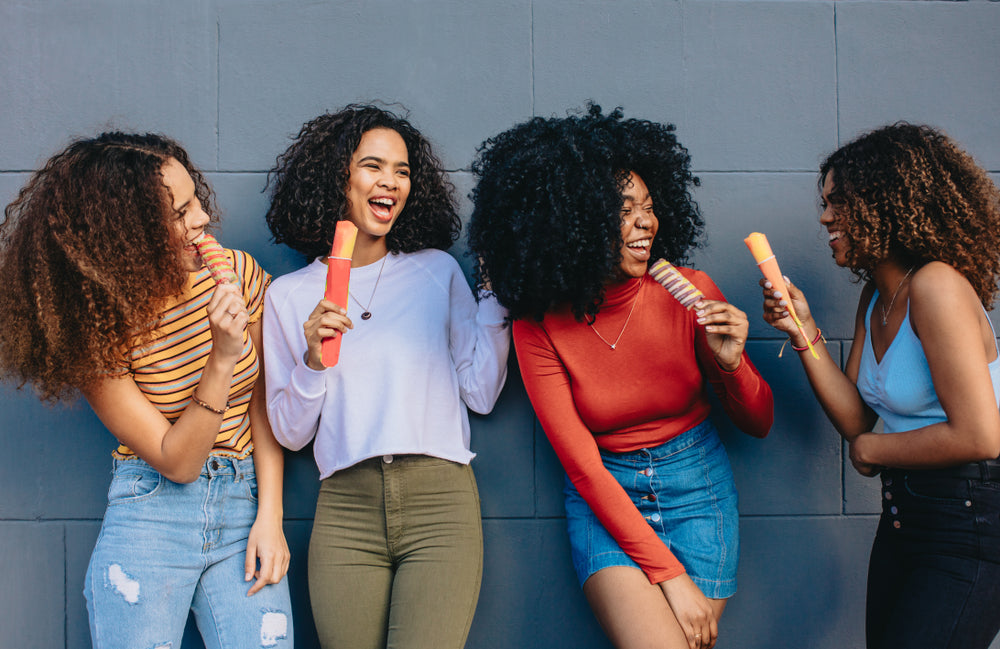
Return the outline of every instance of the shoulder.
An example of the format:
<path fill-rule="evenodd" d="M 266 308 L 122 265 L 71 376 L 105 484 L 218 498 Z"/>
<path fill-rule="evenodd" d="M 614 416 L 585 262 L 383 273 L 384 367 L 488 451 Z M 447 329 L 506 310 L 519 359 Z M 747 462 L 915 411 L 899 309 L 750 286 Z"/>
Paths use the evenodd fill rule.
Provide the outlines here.
<path fill-rule="evenodd" d="M 700 290 L 704 293 L 707 298 L 717 300 L 725 300 L 721 291 L 708 274 L 702 271 L 691 268 L 678 266 L 677 268 L 680 273 Z"/>
<path fill-rule="evenodd" d="M 411 263 L 419 266 L 431 272 L 446 274 L 461 272 L 460 266 L 453 256 L 444 251 L 436 249 L 425 249 L 410 253 L 396 253 L 401 263 Z"/>
<path fill-rule="evenodd" d="M 910 281 L 909 299 L 911 312 L 918 318 L 930 315 L 952 317 L 959 312 L 978 311 L 981 305 L 975 290 L 965 276 L 951 266 L 942 262 L 934 261 L 926 264 L 915 272 Z"/>
<path fill-rule="evenodd" d="M 272 299 L 279 296 L 284 296 L 295 292 L 295 290 L 305 284 L 313 283 L 317 277 L 321 279 L 325 276 L 323 272 L 324 267 L 318 269 L 315 261 L 304 267 L 276 278 L 271 283 L 268 292 L 269 297 Z"/>

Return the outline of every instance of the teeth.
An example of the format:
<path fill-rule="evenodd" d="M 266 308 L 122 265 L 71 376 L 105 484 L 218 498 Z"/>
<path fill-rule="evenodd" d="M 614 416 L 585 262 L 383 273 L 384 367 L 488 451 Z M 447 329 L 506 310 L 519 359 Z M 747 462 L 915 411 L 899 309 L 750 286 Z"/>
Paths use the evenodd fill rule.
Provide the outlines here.
<path fill-rule="evenodd" d="M 839 238 L 842 234 L 842 233 L 838 231 L 839 232 L 830 232 L 829 235 L 829 241 L 833 241 Z"/>
<path fill-rule="evenodd" d="M 626 245 L 631 248 L 645 248 L 649 247 L 651 243 L 650 239 L 642 240 L 631 242 Z"/>
<path fill-rule="evenodd" d="M 387 198 L 378 198 L 376 199 L 372 199 L 370 202 L 391 207 L 395 204 L 394 200 Z"/>

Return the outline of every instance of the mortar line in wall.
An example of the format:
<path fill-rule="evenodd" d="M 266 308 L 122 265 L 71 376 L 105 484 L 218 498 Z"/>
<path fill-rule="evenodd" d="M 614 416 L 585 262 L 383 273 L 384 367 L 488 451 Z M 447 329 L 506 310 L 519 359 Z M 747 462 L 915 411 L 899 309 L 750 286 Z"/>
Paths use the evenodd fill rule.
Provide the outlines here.
<path fill-rule="evenodd" d="M 839 48 L 837 22 L 837 8 L 836 3 L 832 4 L 833 14 L 833 26 L 835 73 L 835 98 L 836 120 L 836 134 L 838 147 L 841 143 L 840 125 L 840 107 L 839 84 Z"/>
<path fill-rule="evenodd" d="M 535 116 L 535 87 L 534 68 L 535 64 L 534 53 L 534 0 L 529 0 L 529 78 L 531 91 L 530 92 L 530 114 Z"/>
<path fill-rule="evenodd" d="M 217 170 L 220 165 L 220 159 L 221 137 L 220 133 L 221 127 L 221 19 L 217 12 L 216 55 L 217 60 L 216 81 L 216 161 L 215 166 Z"/>
<path fill-rule="evenodd" d="M 63 556 L 63 614 L 64 640 L 64 648 L 68 649 L 69 640 L 68 625 L 68 590 L 69 586 L 68 581 L 68 550 L 66 525 L 64 524 L 62 528 Z"/>

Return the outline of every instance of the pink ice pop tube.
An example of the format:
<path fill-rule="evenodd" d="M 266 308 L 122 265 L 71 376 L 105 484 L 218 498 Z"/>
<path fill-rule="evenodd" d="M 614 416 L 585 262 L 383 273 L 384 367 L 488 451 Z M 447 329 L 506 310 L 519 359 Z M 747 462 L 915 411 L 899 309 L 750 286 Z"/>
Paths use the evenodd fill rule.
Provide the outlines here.
<path fill-rule="evenodd" d="M 223 248 L 212 235 L 203 231 L 193 242 L 197 249 L 200 256 L 217 284 L 230 283 L 238 283 L 238 278 Z"/>

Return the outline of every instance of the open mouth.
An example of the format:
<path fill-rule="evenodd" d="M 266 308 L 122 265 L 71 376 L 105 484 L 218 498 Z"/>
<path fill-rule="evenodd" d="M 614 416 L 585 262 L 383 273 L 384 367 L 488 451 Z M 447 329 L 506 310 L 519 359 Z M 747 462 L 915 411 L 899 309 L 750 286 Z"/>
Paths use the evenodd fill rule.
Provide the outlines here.
<path fill-rule="evenodd" d="M 392 215 L 392 210 L 396 203 L 397 202 L 393 199 L 385 197 L 380 197 L 369 200 L 368 203 L 375 217 L 382 221 L 387 221 L 391 219 Z"/>
<path fill-rule="evenodd" d="M 627 247 L 632 254 L 641 259 L 646 259 L 649 257 L 652 238 L 645 238 L 638 240 L 626 243 Z"/>

